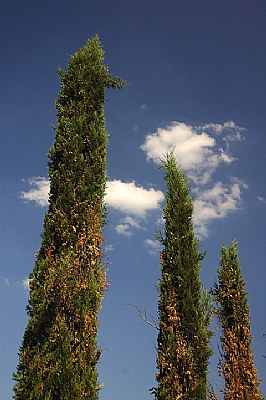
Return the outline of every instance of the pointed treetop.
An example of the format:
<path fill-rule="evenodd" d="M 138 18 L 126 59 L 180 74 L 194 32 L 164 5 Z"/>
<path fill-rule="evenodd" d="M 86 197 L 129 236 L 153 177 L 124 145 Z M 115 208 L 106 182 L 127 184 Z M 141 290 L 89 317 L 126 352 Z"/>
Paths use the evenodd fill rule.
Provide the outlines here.
<path fill-rule="evenodd" d="M 94 84 L 95 75 L 101 81 L 98 83 L 104 83 L 104 86 L 108 88 L 121 88 L 126 85 L 126 82 L 120 79 L 119 77 L 111 75 L 109 72 L 109 66 L 103 64 L 104 60 L 104 55 L 105 53 L 102 47 L 99 36 L 95 35 L 92 39 L 89 39 L 83 47 L 79 49 L 69 58 L 68 65 L 68 72 L 66 72 L 59 67 L 59 75 L 62 80 L 68 75 L 72 73 L 78 69 L 80 69 L 81 78 L 81 82 L 88 82 L 92 80 Z"/>

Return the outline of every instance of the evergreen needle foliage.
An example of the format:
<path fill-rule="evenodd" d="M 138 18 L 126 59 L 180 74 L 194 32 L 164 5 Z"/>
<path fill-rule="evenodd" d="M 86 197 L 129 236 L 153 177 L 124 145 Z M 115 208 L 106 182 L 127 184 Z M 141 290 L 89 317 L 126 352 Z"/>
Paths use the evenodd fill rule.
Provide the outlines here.
<path fill-rule="evenodd" d="M 159 238 L 163 246 L 161 254 L 161 268 L 162 274 L 159 286 L 160 297 L 158 306 L 159 316 L 159 325 L 157 367 L 159 371 L 157 375 L 158 387 L 153 390 L 157 400 L 175 400 L 179 399 L 206 400 L 207 396 L 207 376 L 208 360 L 211 354 L 209 347 L 210 334 L 208 327 L 210 320 L 210 306 L 208 298 L 202 289 L 202 285 L 199 277 L 200 269 L 200 262 L 203 258 L 203 254 L 199 253 L 198 244 L 194 234 L 193 219 L 193 203 L 189 193 L 189 185 L 182 169 L 178 167 L 172 153 L 167 155 L 164 165 L 165 181 L 167 186 L 166 203 L 164 210 L 165 228 L 165 237 Z"/>
<path fill-rule="evenodd" d="M 223 391 L 225 400 L 263 400 L 263 396 L 259 393 L 259 381 L 257 375 L 257 370 L 254 365 L 254 356 L 251 348 L 252 338 L 250 331 L 250 315 L 248 303 L 247 294 L 244 289 L 245 284 L 239 264 L 237 248 L 237 244 L 234 240 L 228 248 L 222 245 L 221 252 L 221 258 L 220 262 L 221 268 L 218 272 L 218 283 L 215 284 L 213 294 L 217 304 L 217 308 L 216 312 L 222 333 L 221 340 L 221 350 L 220 373 L 224 380 L 225 387 Z"/>
<path fill-rule="evenodd" d="M 14 388 L 15 394 L 14 398 L 21 400 L 97 400 L 99 388 L 96 365 L 100 355 L 100 350 L 97 345 L 98 314 L 106 285 L 106 270 L 101 260 L 102 231 L 105 215 L 103 203 L 106 181 L 106 151 L 108 134 L 105 129 L 104 105 L 106 87 L 120 88 L 125 84 L 120 79 L 109 74 L 108 67 L 103 64 L 104 54 L 97 35 L 70 58 L 67 71 L 59 70 L 61 81 L 61 90 L 56 102 L 58 121 L 55 142 L 49 153 L 50 160 L 49 165 L 50 189 L 49 207 L 45 218 L 41 245 L 33 271 L 30 276 L 30 298 L 28 306 L 29 318 L 19 355 L 19 363 L 14 378 L 17 382 Z"/>

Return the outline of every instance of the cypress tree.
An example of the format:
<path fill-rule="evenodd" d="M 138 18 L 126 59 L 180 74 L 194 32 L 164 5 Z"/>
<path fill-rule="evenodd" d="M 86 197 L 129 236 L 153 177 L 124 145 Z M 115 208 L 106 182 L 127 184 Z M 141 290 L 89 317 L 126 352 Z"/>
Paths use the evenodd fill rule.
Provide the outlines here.
<path fill-rule="evenodd" d="M 193 219 L 193 204 L 189 191 L 189 184 L 181 168 L 177 167 L 175 159 L 172 154 L 168 154 L 163 165 L 167 188 L 166 203 L 163 214 L 165 222 L 165 234 L 159 238 L 163 246 L 161 254 L 161 279 L 159 283 L 159 300 L 158 304 L 159 320 L 158 349 L 157 364 L 158 372 L 156 376 L 159 385 L 154 391 L 156 399 L 161 400 L 185 399 L 196 400 L 205 400 L 207 396 L 207 376 L 208 360 L 211 353 L 209 346 L 210 333 L 208 327 L 210 316 L 208 300 L 204 293 L 199 275 L 203 256 L 199 251 L 199 246 L 194 234 Z"/>
<path fill-rule="evenodd" d="M 27 309 L 29 317 L 19 354 L 19 363 L 14 377 L 16 381 L 14 398 L 21 400 L 72 400 L 97 399 L 99 389 L 96 365 L 100 355 L 100 350 L 97 345 L 98 314 L 106 285 L 106 269 L 102 262 L 102 229 L 105 218 L 105 209 L 103 203 L 106 181 L 106 151 L 108 136 L 105 127 L 104 105 L 106 88 L 121 88 L 124 83 L 118 78 L 110 75 L 107 66 L 103 64 L 104 54 L 98 36 L 90 40 L 69 59 L 67 71 L 60 69 L 61 89 L 56 103 L 58 124 L 55 128 L 56 136 L 55 141 L 49 152 L 49 169 L 50 187 L 49 206 L 44 221 L 42 240 L 33 271 L 30 276 L 30 297 Z"/>
<path fill-rule="evenodd" d="M 245 291 L 245 282 L 239 264 L 237 246 L 236 241 L 233 241 L 228 248 L 222 245 L 221 252 L 220 268 L 218 271 L 218 283 L 214 285 L 213 293 L 217 306 L 216 312 L 221 329 L 222 334 L 221 339 L 221 356 L 219 368 L 220 374 L 224 380 L 224 389 L 223 391 L 225 400 L 262 400 L 263 398 L 259 391 L 259 381 L 257 375 L 257 370 L 254 365 L 254 356 L 251 348 L 252 340 L 250 329 L 250 314 L 247 294 Z"/>

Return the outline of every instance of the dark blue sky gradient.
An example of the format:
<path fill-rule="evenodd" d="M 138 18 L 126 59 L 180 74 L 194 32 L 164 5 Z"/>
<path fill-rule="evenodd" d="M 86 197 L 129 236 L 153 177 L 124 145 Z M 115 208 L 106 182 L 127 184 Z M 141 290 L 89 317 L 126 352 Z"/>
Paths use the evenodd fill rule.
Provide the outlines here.
<path fill-rule="evenodd" d="M 129 86 L 120 91 L 108 91 L 106 106 L 107 129 L 110 133 L 107 172 L 111 179 L 120 179 L 125 182 L 134 181 L 147 188 L 151 185 L 157 189 L 164 190 L 162 171 L 151 162 L 146 162 L 145 154 L 140 148 L 148 134 L 177 121 L 194 126 L 232 121 L 245 129 L 245 140 L 232 144 L 231 151 L 237 161 L 216 171 L 214 178 L 223 181 L 232 176 L 244 180 L 248 187 L 242 195 L 240 209 L 210 224 L 209 235 L 201 241 L 207 254 L 202 271 L 202 278 L 208 289 L 213 283 L 219 263 L 219 251 L 221 243 L 227 244 L 234 238 L 239 239 L 239 255 L 249 294 L 254 341 L 255 361 L 263 380 L 265 368 L 266 341 L 262 336 L 266 331 L 264 318 L 266 297 L 265 292 L 266 275 L 265 264 L 266 232 L 265 224 L 266 192 L 265 168 L 266 162 L 266 121 L 265 117 L 266 91 L 266 1 L 136 0 L 78 0 L 1 0 L 0 5 L 0 69 L 1 85 L 0 108 L 0 172 L 1 176 L 0 219 L 1 264 L 0 271 L 0 313 L 2 324 L 0 335 L 0 399 L 12 400 L 12 375 L 17 363 L 17 353 L 27 319 L 25 311 L 27 294 L 20 284 L 33 268 L 34 256 L 39 247 L 45 209 L 20 200 L 20 193 L 28 189 L 27 179 L 36 176 L 47 177 L 47 153 L 54 139 L 52 124 L 56 122 L 55 100 L 59 91 L 58 66 L 66 68 L 68 57 L 98 32 L 111 72 L 127 80 Z M 158 210 L 150 213 L 140 229 L 130 238 L 116 234 L 115 226 L 121 218 L 121 212 L 110 209 L 109 222 L 105 235 L 107 243 L 113 245 L 114 250 L 109 252 L 109 277 L 113 282 L 105 297 L 103 310 L 100 315 L 100 343 L 104 350 L 100 365 L 101 379 L 105 384 L 100 396 L 103 400 L 114 399 L 141 400 L 149 397 L 149 390 L 154 384 L 156 332 L 142 322 L 128 303 L 147 308 L 147 313 L 156 317 L 157 295 L 155 287 L 159 274 L 159 255 L 150 256 L 142 242 L 155 234 Z M 211 379 L 219 384 L 215 370 L 217 351 L 211 366 Z M 217 137 L 217 143 L 223 144 L 222 139 Z M 264 382 L 262 388 L 266 394 L 266 387 Z"/>

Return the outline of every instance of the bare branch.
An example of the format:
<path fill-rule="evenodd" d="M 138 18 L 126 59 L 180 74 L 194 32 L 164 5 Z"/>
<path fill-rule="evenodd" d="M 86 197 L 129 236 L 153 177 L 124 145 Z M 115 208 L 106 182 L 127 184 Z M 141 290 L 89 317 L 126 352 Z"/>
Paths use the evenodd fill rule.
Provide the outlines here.
<path fill-rule="evenodd" d="M 137 310 L 140 317 L 149 325 L 153 328 L 157 330 L 159 330 L 158 324 L 157 323 L 153 317 L 152 318 L 153 324 L 152 322 L 148 320 L 146 310 L 144 307 L 142 311 L 138 306 L 137 306 L 133 304 L 127 304 L 127 305 L 132 307 L 136 309 Z"/>

